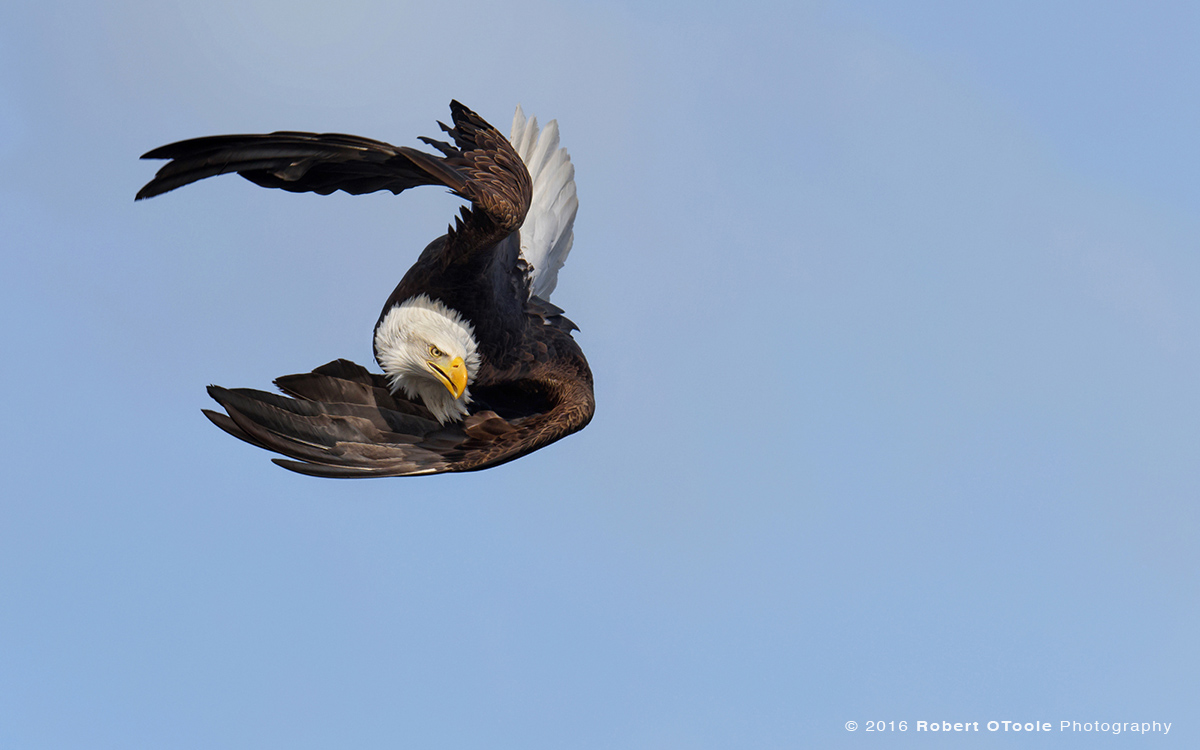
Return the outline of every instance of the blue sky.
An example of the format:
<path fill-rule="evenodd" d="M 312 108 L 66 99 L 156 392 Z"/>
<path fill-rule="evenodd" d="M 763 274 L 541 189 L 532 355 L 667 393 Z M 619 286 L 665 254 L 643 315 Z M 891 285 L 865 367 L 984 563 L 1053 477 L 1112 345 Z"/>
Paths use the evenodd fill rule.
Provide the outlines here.
<path fill-rule="evenodd" d="M 7 428 L 0 440 L 8 488 L 0 504 L 0 746 L 18 748 L 464 748 L 928 747 L 916 721 L 1051 721 L 1053 737 L 986 732 L 956 737 L 956 747 L 1096 746 L 1100 733 L 1058 732 L 1059 722 L 1172 722 L 1164 743 L 1190 748 L 1197 735 L 1200 383 L 1199 12 L 1188 4 L 1080 3 L 502 3 L 302 5 L 223 1 L 8 4 L 0 12 L 0 297 Z M 161 143 L 207 134 L 285 129 L 350 132 L 409 146 L 435 130 L 455 97 L 507 130 L 514 106 L 558 122 L 578 172 L 576 243 L 553 298 L 577 323 L 597 380 L 598 416 L 584 432 L 508 466 L 460 476 L 339 483 L 289 474 L 205 421 L 206 384 L 259 387 L 342 356 L 368 365 L 378 309 L 418 252 L 450 222 L 457 201 L 438 190 L 359 197 L 292 195 L 224 177 L 136 205 L 131 198 L 157 167 L 136 157 Z M 867 720 L 908 721 L 909 732 L 865 737 Z"/>

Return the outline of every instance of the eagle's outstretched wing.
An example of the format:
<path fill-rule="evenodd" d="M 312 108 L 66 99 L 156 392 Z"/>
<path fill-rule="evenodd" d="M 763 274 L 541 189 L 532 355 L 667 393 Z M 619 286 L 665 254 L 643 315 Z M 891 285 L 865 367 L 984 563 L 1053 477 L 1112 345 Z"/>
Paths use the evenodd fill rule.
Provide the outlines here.
<path fill-rule="evenodd" d="M 474 112 L 456 101 L 451 103 L 453 127 L 439 123 L 455 144 L 424 138 L 420 140 L 442 152 L 440 156 L 353 135 L 282 131 L 269 134 L 211 136 L 177 142 L 147 152 L 142 159 L 170 159 L 138 193 L 136 199 L 146 199 L 214 175 L 237 173 L 260 186 L 327 195 L 338 190 L 357 195 L 386 189 L 396 194 L 419 185 L 443 185 L 474 205 L 476 219 L 487 219 L 498 239 L 522 226 L 533 193 L 529 173 L 506 138 Z"/>
<path fill-rule="evenodd" d="M 440 425 L 423 405 L 390 393 L 385 378 L 347 360 L 336 360 L 309 373 L 280 377 L 274 383 L 291 397 L 250 389 L 228 389 L 210 385 L 209 394 L 228 412 L 203 411 L 214 424 L 241 440 L 288 457 L 272 459 L 282 467 L 308 475 L 333 478 L 359 478 L 401 476 L 481 470 L 518 458 L 585 426 L 594 412 L 589 373 L 587 386 L 556 393 L 534 378 L 523 383 L 510 381 L 494 388 L 481 387 L 482 400 L 491 398 L 506 417 L 491 409 L 478 410 L 459 423 Z"/>

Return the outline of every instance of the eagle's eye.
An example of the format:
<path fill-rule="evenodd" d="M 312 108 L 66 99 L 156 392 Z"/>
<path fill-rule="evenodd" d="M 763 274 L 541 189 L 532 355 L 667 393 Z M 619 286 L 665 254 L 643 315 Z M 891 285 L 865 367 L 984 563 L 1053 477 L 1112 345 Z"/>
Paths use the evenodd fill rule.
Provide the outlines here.
<path fill-rule="evenodd" d="M 436 358 L 440 358 L 444 355 L 442 351 L 432 344 L 429 348 L 429 352 L 432 357 Z"/>

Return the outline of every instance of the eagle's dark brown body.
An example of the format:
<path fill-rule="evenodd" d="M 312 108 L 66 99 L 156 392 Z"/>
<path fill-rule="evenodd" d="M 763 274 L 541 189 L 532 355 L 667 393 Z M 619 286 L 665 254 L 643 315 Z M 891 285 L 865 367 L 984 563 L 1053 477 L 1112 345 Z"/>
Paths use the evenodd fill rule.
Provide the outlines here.
<path fill-rule="evenodd" d="M 473 326 L 481 361 L 471 388 L 470 413 L 462 421 L 440 424 L 420 401 L 392 392 L 385 377 L 341 359 L 308 373 L 282 377 L 274 383 L 290 397 L 249 389 L 208 388 L 227 413 L 204 411 L 215 424 L 236 437 L 288 457 L 274 462 L 301 473 L 330 477 L 374 477 L 477 470 L 513 460 L 585 427 L 594 412 L 592 376 L 583 353 L 571 336 L 574 326 L 556 306 L 531 294 L 530 269 L 520 255 L 519 231 L 531 204 L 532 186 L 528 170 L 507 140 L 474 112 L 455 102 L 451 104 L 454 128 L 443 127 L 455 144 L 421 139 L 441 152 L 441 156 L 349 135 L 282 132 L 265 135 L 218 136 L 179 142 L 151 151 L 143 157 L 171 159 L 136 197 L 147 198 L 209 176 L 234 171 L 262 186 L 325 194 L 340 190 L 355 194 L 386 190 L 396 193 L 417 185 L 443 185 L 472 203 L 450 231 L 427 247 L 387 300 L 380 317 L 405 300 L 423 294 L 454 309 Z"/>

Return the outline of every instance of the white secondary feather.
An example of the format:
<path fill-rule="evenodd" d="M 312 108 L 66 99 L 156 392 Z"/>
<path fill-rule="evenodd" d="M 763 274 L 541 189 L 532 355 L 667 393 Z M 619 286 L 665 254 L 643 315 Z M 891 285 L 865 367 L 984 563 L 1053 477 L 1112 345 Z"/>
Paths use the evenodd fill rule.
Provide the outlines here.
<path fill-rule="evenodd" d="M 573 242 L 573 224 L 578 207 L 573 166 L 565 148 L 559 148 L 558 122 L 551 120 L 540 133 L 536 117 L 526 118 L 522 109 L 518 104 L 511 129 L 510 141 L 524 162 L 532 178 L 533 188 L 531 205 L 521 229 L 521 255 L 531 267 L 532 294 L 548 301 L 556 285 L 558 272 L 565 262 Z"/>

